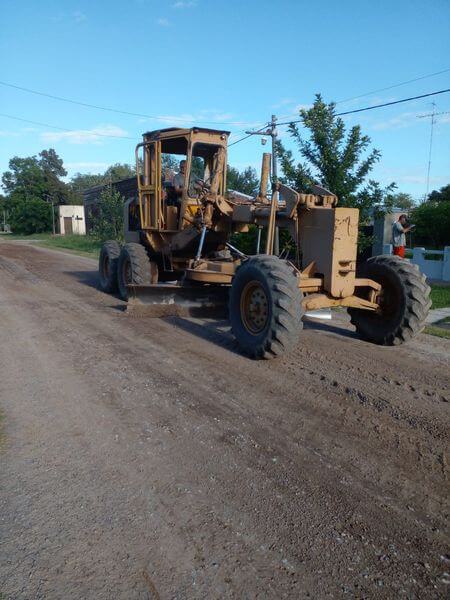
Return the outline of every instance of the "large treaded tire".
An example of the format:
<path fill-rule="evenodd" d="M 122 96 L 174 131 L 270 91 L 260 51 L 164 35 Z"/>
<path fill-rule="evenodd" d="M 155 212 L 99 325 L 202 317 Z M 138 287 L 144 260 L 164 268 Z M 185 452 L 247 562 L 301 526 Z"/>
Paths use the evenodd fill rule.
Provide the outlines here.
<path fill-rule="evenodd" d="M 374 256 L 361 266 L 357 276 L 372 279 L 382 285 L 382 292 L 380 300 L 381 311 L 377 313 L 353 308 L 348 309 L 352 323 L 363 338 L 374 343 L 387 346 L 398 345 L 408 341 L 423 329 L 431 303 L 429 296 L 431 290 L 426 281 L 426 277 L 422 274 L 417 266 L 403 259 L 389 255 Z"/>
<path fill-rule="evenodd" d="M 298 284 L 294 269 L 276 256 L 260 255 L 246 260 L 236 271 L 229 297 L 229 315 L 232 331 L 241 349 L 249 356 L 256 359 L 268 359 L 276 357 L 292 349 L 297 342 L 299 334 L 303 326 L 302 319 L 303 314 L 302 301 L 303 296 Z M 255 307 L 255 296 L 258 301 L 262 299 L 258 306 L 264 306 L 264 317 L 258 318 L 255 326 L 252 320 L 254 314 L 249 307 Z M 250 331 L 252 325 L 254 325 L 254 330 Z"/>
<path fill-rule="evenodd" d="M 117 281 L 117 277 L 118 261 L 121 250 L 119 243 L 114 240 L 108 240 L 102 246 L 99 258 L 99 281 L 101 290 L 107 293 L 116 293 L 118 288 Z"/>
<path fill-rule="evenodd" d="M 118 266 L 118 286 L 120 295 L 123 300 L 128 300 L 128 292 L 127 285 L 131 284 L 140 285 L 151 284 L 151 264 L 145 248 L 143 245 L 136 243 L 128 243 L 123 246 L 119 257 Z"/>

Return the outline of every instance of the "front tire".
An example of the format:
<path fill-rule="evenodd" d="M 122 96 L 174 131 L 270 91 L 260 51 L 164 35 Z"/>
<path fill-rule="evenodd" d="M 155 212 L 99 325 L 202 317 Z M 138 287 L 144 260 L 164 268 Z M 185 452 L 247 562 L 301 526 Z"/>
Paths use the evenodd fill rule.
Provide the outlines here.
<path fill-rule="evenodd" d="M 128 243 L 123 246 L 120 254 L 118 264 L 118 286 L 120 295 L 123 300 L 127 301 L 129 296 L 127 286 L 132 284 L 137 285 L 145 285 L 153 283 L 156 264 L 151 262 L 143 245 L 136 243 Z M 156 274 L 156 282 L 157 280 L 157 272 Z"/>
<path fill-rule="evenodd" d="M 429 297 L 430 289 L 426 282 L 426 277 L 421 273 L 417 266 L 395 256 L 387 255 L 373 257 L 364 263 L 359 271 L 358 276 L 371 279 L 381 284 L 380 311 L 376 313 L 359 309 L 348 308 L 352 323 L 363 338 L 374 343 L 387 346 L 398 345 L 408 341 L 422 330 L 431 304 Z"/>
<path fill-rule="evenodd" d="M 246 260 L 238 269 L 233 280 L 229 302 L 229 312 L 232 331 L 241 349 L 249 356 L 256 359 L 267 359 L 272 358 L 292 349 L 303 326 L 302 294 L 294 270 L 285 262 L 274 256 L 259 255 Z"/>
<path fill-rule="evenodd" d="M 118 261 L 121 250 L 118 242 L 114 240 L 108 240 L 102 246 L 99 258 L 99 281 L 101 290 L 107 293 L 115 293 L 117 290 L 117 277 Z"/>

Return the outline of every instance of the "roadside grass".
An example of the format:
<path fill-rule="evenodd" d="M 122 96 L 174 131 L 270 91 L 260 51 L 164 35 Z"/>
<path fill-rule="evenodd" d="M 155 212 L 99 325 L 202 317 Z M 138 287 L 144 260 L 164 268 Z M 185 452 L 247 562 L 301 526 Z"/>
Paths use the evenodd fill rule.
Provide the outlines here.
<path fill-rule="evenodd" d="M 441 328 L 434 325 L 427 325 L 424 330 L 423 333 L 435 336 L 442 338 L 450 339 L 450 330 Z"/>
<path fill-rule="evenodd" d="M 431 291 L 432 309 L 437 309 L 441 308 L 450 307 L 450 286 L 443 286 L 432 284 L 431 287 Z"/>
<path fill-rule="evenodd" d="M 90 236 L 78 235 L 53 236 L 51 233 L 41 233 L 27 236 L 11 234 L 6 234 L 0 239 L 9 240 L 20 240 L 29 241 L 36 244 L 36 245 L 52 249 L 58 249 L 84 256 L 88 256 L 94 258 L 98 258 L 102 243 L 97 239 Z"/>
<path fill-rule="evenodd" d="M 50 238 L 37 242 L 37 245 L 49 248 L 56 249 L 67 250 L 80 255 L 87 255 L 94 258 L 98 257 L 103 242 L 89 236 L 73 235 L 67 235 L 65 236 L 50 236 Z"/>

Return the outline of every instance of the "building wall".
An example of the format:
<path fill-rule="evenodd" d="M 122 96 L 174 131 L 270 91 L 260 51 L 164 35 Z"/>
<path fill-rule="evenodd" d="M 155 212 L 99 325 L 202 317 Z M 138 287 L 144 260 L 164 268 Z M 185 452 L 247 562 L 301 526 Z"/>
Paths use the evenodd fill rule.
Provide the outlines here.
<path fill-rule="evenodd" d="M 73 234 L 82 235 L 86 234 L 84 207 L 81 205 L 60 205 L 58 208 L 58 215 L 59 231 L 62 236 L 71 232 L 66 230 L 67 221 L 64 219 L 71 219 L 72 231 Z"/>

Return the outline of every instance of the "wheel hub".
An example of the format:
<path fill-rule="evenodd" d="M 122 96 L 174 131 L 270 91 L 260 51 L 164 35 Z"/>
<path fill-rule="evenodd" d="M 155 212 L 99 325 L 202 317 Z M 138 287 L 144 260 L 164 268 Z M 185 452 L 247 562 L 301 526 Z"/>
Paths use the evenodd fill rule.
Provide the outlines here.
<path fill-rule="evenodd" d="M 265 291 L 261 284 L 255 280 L 246 284 L 242 292 L 241 299 L 241 313 L 244 326 L 253 335 L 258 334 L 265 329 L 269 316 L 269 305 L 267 296 Z"/>

